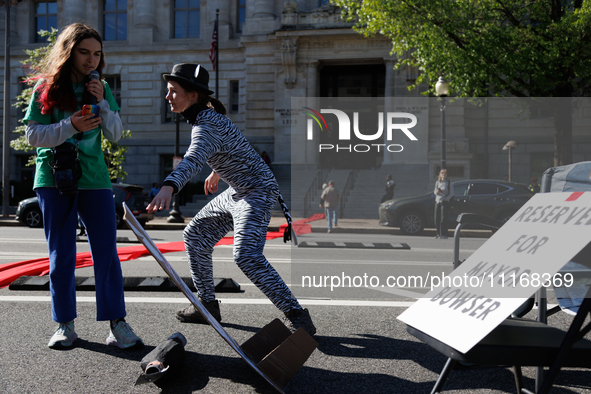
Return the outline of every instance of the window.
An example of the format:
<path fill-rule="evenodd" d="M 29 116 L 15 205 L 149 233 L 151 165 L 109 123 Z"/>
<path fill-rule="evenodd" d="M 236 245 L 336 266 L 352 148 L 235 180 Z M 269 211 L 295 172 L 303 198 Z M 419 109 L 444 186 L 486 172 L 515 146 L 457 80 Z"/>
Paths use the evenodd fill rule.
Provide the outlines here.
<path fill-rule="evenodd" d="M 35 29 L 35 42 L 42 43 L 47 42 L 47 37 L 43 37 L 38 34 L 39 31 L 42 30 L 50 31 L 52 27 L 57 29 L 57 1 L 52 1 L 50 2 L 40 2 L 34 3 L 35 7 L 34 19 Z"/>
<path fill-rule="evenodd" d="M 243 25 L 245 21 L 246 11 L 246 0 L 237 0 L 237 15 L 236 32 L 241 33 L 243 29 Z"/>
<path fill-rule="evenodd" d="M 453 191 L 455 196 L 464 196 L 468 194 L 468 188 L 469 184 L 467 183 L 456 183 L 454 184 L 453 185 Z"/>
<path fill-rule="evenodd" d="M 174 38 L 192 38 L 199 37 L 200 27 L 200 0 L 174 0 Z"/>
<path fill-rule="evenodd" d="M 230 109 L 230 113 L 238 113 L 239 111 L 239 81 L 230 81 L 229 96 Z"/>
<path fill-rule="evenodd" d="M 499 194 L 509 190 L 509 188 L 498 184 L 490 183 L 470 183 L 469 195 L 490 195 Z"/>
<path fill-rule="evenodd" d="M 127 40 L 127 0 L 104 0 L 103 7 L 103 37 L 105 41 Z"/>
<path fill-rule="evenodd" d="M 107 82 L 118 105 L 121 109 L 121 81 L 120 76 L 116 75 L 118 76 L 104 76 L 105 81 Z"/>

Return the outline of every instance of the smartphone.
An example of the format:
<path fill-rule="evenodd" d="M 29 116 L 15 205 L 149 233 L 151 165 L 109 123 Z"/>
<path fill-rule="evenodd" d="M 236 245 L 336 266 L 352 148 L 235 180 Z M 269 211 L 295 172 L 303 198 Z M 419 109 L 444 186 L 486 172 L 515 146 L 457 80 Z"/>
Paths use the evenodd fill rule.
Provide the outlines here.
<path fill-rule="evenodd" d="M 94 116 L 92 118 L 99 116 L 100 112 L 100 107 L 97 105 L 95 105 L 85 104 L 82 109 L 82 115 L 94 114 Z"/>

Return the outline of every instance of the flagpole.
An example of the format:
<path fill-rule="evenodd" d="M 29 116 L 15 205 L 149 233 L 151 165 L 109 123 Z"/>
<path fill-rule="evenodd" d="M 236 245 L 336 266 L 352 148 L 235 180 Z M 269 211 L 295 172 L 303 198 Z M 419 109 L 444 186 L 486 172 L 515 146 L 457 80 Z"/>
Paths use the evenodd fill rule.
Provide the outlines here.
<path fill-rule="evenodd" d="M 218 26 L 219 20 L 219 9 L 216 9 L 216 20 L 215 25 L 218 29 L 218 32 L 215 45 L 216 45 L 215 58 L 215 69 L 216 77 L 215 98 L 219 100 L 219 45 L 219 24 Z"/>

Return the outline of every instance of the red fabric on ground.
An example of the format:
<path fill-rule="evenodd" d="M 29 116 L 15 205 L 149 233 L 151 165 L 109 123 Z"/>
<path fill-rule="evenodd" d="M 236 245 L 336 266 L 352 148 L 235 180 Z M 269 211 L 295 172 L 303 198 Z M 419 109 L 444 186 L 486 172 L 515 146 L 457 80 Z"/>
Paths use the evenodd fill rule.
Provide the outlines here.
<path fill-rule="evenodd" d="M 21 276 L 42 276 L 49 273 L 49 257 L 4 264 L 0 265 L 0 288 L 6 287 Z M 142 245 L 118 248 L 118 253 L 120 261 L 127 261 L 150 255 L 150 252 Z M 296 235 L 305 234 L 311 232 L 311 226 L 306 223 L 316 220 L 324 219 L 324 214 L 316 214 L 309 218 L 296 221 L 292 225 Z M 157 244 L 158 249 L 163 253 L 179 252 L 185 250 L 184 241 Z M 77 253 L 76 268 L 80 268 L 92 266 L 93 264 L 90 252 Z M 268 240 L 282 237 L 287 224 L 281 225 L 279 231 L 272 232 L 268 232 L 266 238 Z M 223 237 L 215 246 L 233 244 L 233 237 Z"/>

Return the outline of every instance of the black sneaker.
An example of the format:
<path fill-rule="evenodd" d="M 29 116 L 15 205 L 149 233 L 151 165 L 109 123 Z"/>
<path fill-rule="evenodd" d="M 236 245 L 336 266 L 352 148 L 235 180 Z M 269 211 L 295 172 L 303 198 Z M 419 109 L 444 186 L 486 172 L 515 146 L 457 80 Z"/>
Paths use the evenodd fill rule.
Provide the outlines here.
<path fill-rule="evenodd" d="M 176 315 L 177 319 L 183 322 L 193 323 L 200 324 L 209 324 L 199 311 L 191 304 L 190 306 L 184 309 L 177 311 Z M 218 322 L 222 322 L 218 299 L 213 301 L 209 303 L 202 302 L 205 307 L 212 315 Z"/>
<path fill-rule="evenodd" d="M 316 328 L 313 323 L 309 313 L 308 309 L 293 309 L 285 314 L 286 316 L 286 326 L 291 330 L 289 331 L 295 332 L 300 327 L 304 329 L 308 334 L 312 336 L 316 334 Z"/>

